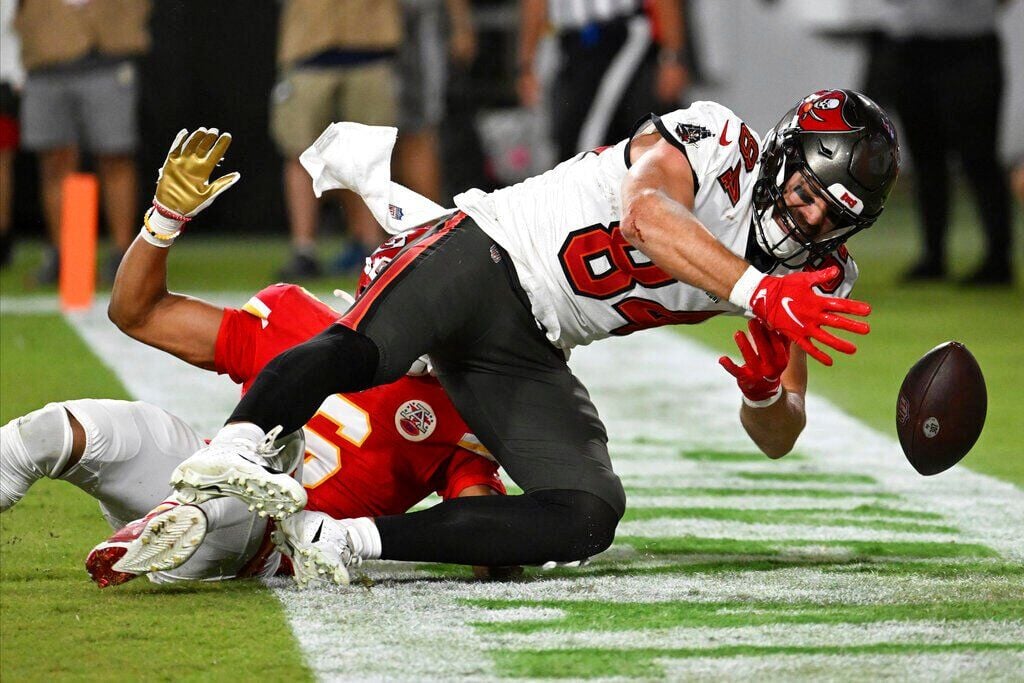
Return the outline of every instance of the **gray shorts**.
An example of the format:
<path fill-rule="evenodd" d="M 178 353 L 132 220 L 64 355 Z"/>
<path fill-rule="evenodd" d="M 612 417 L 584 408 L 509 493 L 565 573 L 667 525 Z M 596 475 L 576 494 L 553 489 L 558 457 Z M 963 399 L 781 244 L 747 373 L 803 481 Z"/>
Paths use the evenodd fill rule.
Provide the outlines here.
<path fill-rule="evenodd" d="M 404 3 L 403 9 L 404 27 L 404 38 L 398 52 L 399 90 L 399 130 L 405 132 L 416 132 L 425 128 L 437 126 L 443 117 L 447 62 L 446 41 L 442 27 L 443 9 L 440 2 Z"/>
<path fill-rule="evenodd" d="M 137 68 L 128 60 L 116 62 L 84 63 L 29 73 L 24 86 L 21 109 L 21 132 L 23 148 L 34 151 L 43 151 L 72 146 L 77 146 L 98 154 L 121 154 L 134 152 L 138 139 L 136 107 L 137 99 Z"/>

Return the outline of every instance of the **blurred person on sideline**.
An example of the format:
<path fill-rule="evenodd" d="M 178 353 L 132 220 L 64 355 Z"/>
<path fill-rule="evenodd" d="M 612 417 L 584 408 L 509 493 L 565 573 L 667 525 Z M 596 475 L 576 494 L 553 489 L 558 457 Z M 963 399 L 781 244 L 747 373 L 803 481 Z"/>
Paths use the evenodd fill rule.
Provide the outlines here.
<path fill-rule="evenodd" d="M 475 58 L 477 46 L 471 11 L 467 0 L 401 0 L 403 18 L 404 38 L 398 53 L 399 77 L 399 138 L 396 154 L 398 174 L 405 185 L 435 202 L 441 200 L 442 180 L 438 127 L 443 120 L 449 57 L 457 68 L 467 68 Z M 445 14 L 447 14 L 447 37 L 445 33 Z"/>
<path fill-rule="evenodd" d="M 0 268 L 6 267 L 12 261 L 13 249 L 12 220 L 13 216 L 13 191 L 14 161 L 18 145 L 19 131 L 17 115 L 18 95 L 24 81 L 24 72 L 21 66 L 18 39 L 12 28 L 12 21 L 17 8 L 16 0 L 0 0 Z"/>
<path fill-rule="evenodd" d="M 997 29 L 999 9 L 1007 0 L 889 0 L 887 19 L 869 54 L 867 93 L 890 105 L 906 132 L 905 141 L 913 163 L 916 207 L 924 244 L 919 259 L 902 276 L 907 283 L 946 279 L 949 275 L 947 247 L 951 197 L 956 195 L 950 180 L 952 159 L 956 157 L 972 192 L 985 235 L 985 252 L 982 262 L 961 280 L 964 285 L 1007 285 L 1013 283 L 1011 203 L 1006 171 L 998 156 L 1004 83 L 1002 50 Z"/>
<path fill-rule="evenodd" d="M 550 97 L 552 133 L 560 159 L 619 140 L 630 133 L 634 122 L 651 112 L 675 109 L 690 79 L 686 61 L 683 15 L 679 0 L 611 0 L 607 2 L 548 2 L 544 0 L 523 0 L 521 7 L 517 89 L 521 103 L 530 108 L 542 100 L 536 61 L 539 41 L 548 26 L 556 33 L 559 49 L 559 66 Z"/>
<path fill-rule="evenodd" d="M 323 273 L 316 251 L 318 204 L 298 157 L 332 121 L 347 120 L 376 125 L 394 125 L 397 119 L 395 57 L 402 36 L 401 15 L 398 0 L 285 0 L 281 11 L 278 50 L 279 77 L 271 96 L 271 134 L 284 160 L 284 193 L 293 253 L 290 262 L 280 271 L 279 278 L 291 280 L 307 279 Z M 358 270 L 365 259 L 384 238 L 384 234 L 361 199 L 349 191 L 341 193 L 351 243 L 335 264 L 345 270 Z"/>
<path fill-rule="evenodd" d="M 25 149 L 38 153 L 43 212 L 51 244 L 36 277 L 40 284 L 56 283 L 59 271 L 60 219 L 63 181 L 68 175 L 79 170 L 81 149 L 92 153 L 101 184 L 103 208 L 115 247 L 102 273 L 111 281 L 121 257 L 132 241 L 136 217 L 137 177 L 134 154 L 138 143 L 137 107 L 138 81 L 136 60 L 148 50 L 150 42 L 147 24 L 151 6 L 148 0 L 26 0 L 19 2 L 15 25 L 21 41 L 21 59 L 27 74 L 21 101 L 21 143 Z"/>

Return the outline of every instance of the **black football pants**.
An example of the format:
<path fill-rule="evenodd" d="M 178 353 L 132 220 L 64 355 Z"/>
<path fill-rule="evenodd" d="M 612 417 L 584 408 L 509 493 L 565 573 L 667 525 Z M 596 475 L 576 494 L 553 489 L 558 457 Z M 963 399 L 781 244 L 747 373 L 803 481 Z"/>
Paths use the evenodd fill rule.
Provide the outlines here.
<path fill-rule="evenodd" d="M 332 393 L 356 391 L 399 379 L 417 357 L 428 352 L 438 370 L 439 379 L 467 424 L 527 495 L 446 502 L 426 512 L 379 519 L 385 558 L 497 565 L 580 559 L 608 547 L 625 506 L 624 491 L 609 462 L 606 432 L 585 389 L 537 325 L 508 256 L 472 220 L 459 213 L 431 229 L 397 255 L 337 324 L 304 344 L 284 352 L 265 367 L 229 421 L 251 421 L 265 429 L 281 424 L 286 431 L 300 427 L 313 415 L 324 398 Z"/>

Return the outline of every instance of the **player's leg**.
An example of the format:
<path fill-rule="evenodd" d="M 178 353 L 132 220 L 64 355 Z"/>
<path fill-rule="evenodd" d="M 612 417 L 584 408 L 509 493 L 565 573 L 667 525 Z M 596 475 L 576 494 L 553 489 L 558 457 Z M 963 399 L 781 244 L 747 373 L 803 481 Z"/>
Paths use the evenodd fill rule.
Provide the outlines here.
<path fill-rule="evenodd" d="M 959 132 L 951 141 L 961 160 L 963 173 L 972 190 L 984 232 L 985 250 L 984 257 L 976 270 L 964 281 L 970 284 L 1007 283 L 1012 280 L 1011 258 L 1013 254 L 1011 223 L 1011 200 L 1007 176 L 999 157 L 1000 116 L 1004 89 L 1003 69 L 998 38 L 994 35 L 965 41 L 955 49 L 956 60 L 951 66 L 950 83 L 958 83 L 957 87 L 943 89 L 944 96 L 950 98 L 950 106 L 944 108 L 954 130 Z"/>
<path fill-rule="evenodd" d="M 56 282 L 59 271 L 59 229 L 63 179 L 78 167 L 78 133 L 76 123 L 77 108 L 71 86 L 73 76 L 57 71 L 52 73 L 46 72 L 33 72 L 28 75 L 23 89 L 20 116 L 22 148 L 38 153 L 39 165 L 39 184 L 43 213 L 50 242 L 44 257 L 44 262 L 36 274 L 36 279 L 43 284 Z"/>
<path fill-rule="evenodd" d="M 352 557 L 445 562 L 493 566 L 581 560 L 609 547 L 626 501 L 620 482 L 612 470 L 607 451 L 605 430 L 585 389 L 570 372 L 561 355 L 538 330 L 521 289 L 513 278 L 510 286 L 494 277 L 477 281 L 477 287 L 485 294 L 489 306 L 472 321 L 472 334 L 452 338 L 432 352 L 443 385 L 469 426 L 525 492 L 522 496 L 493 496 L 450 500 L 422 512 L 372 519 L 366 518 L 336 522 L 287 520 L 282 531 L 300 536 L 295 545 L 315 554 L 322 544 L 311 541 L 321 524 L 345 545 L 341 550 L 322 549 L 339 561 Z M 503 264 L 508 257 L 498 249 L 498 261 Z M 348 534 L 332 533 L 343 526 Z"/>
<path fill-rule="evenodd" d="M 137 105 L 138 94 L 137 69 L 133 62 L 126 60 L 118 63 L 94 68 L 81 75 L 75 82 L 81 105 L 81 119 L 87 146 L 96 156 L 103 197 L 103 205 L 114 247 L 110 260 L 104 270 L 104 277 L 112 280 L 121 257 L 130 245 L 137 230 L 137 174 L 134 155 L 138 140 Z"/>
<path fill-rule="evenodd" d="M 156 566 L 166 568 L 181 565 L 172 578 L 217 578 L 234 575 L 245 566 L 266 535 L 266 521 L 249 512 L 241 501 L 227 500 L 203 504 L 202 509 L 166 503 L 173 492 L 167 482 L 174 467 L 203 443 L 196 433 L 178 418 L 152 405 L 139 402 L 84 399 L 48 405 L 0 427 L 0 497 L 4 511 L 14 505 L 37 479 L 47 477 L 66 480 L 98 500 L 110 527 L 121 530 L 95 548 L 86 565 L 101 585 L 121 583 Z M 154 547 L 139 556 L 148 563 L 133 574 L 118 575 L 112 566 L 142 545 Z M 128 522 L 145 518 L 141 525 Z"/>
<path fill-rule="evenodd" d="M 934 114 L 942 107 L 937 95 L 950 86 L 941 82 L 943 72 L 934 72 L 926 54 L 911 43 L 901 50 L 900 57 L 905 66 L 900 73 L 900 86 L 894 97 L 894 103 L 904 129 L 904 138 L 915 168 L 914 192 L 924 249 L 919 261 L 905 275 L 905 279 L 912 281 L 942 278 L 946 276 L 946 238 L 948 230 L 950 198 L 948 158 L 952 139 L 961 132 L 947 126 L 946 117 Z"/>

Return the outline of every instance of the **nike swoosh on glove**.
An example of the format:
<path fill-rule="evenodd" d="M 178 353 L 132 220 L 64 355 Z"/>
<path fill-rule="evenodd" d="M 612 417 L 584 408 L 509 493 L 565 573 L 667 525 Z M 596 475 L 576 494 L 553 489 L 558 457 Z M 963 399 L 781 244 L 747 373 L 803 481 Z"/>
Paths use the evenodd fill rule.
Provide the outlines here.
<path fill-rule="evenodd" d="M 789 339 L 782 334 L 768 329 L 763 322 L 755 318 L 748 321 L 749 336 L 741 330 L 733 335 L 744 361 L 744 365 L 739 366 L 728 357 L 723 355 L 718 359 L 721 366 L 735 378 L 747 405 L 759 408 L 774 404 L 782 394 L 781 375 L 789 364 Z"/>
<path fill-rule="evenodd" d="M 840 273 L 835 265 L 820 271 L 792 273 L 782 276 L 765 276 L 755 288 L 748 304 L 754 315 L 765 323 L 769 329 L 784 334 L 822 364 L 832 366 L 832 358 L 812 343 L 812 339 L 845 354 L 853 354 L 857 348 L 852 342 L 842 339 L 823 329 L 827 326 L 863 335 L 871 330 L 866 322 L 853 320 L 840 314 L 867 316 L 872 310 L 867 302 L 820 295 L 812 289 L 835 278 Z"/>

